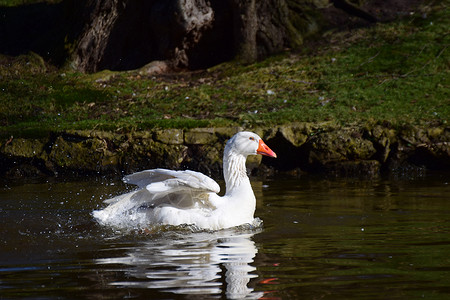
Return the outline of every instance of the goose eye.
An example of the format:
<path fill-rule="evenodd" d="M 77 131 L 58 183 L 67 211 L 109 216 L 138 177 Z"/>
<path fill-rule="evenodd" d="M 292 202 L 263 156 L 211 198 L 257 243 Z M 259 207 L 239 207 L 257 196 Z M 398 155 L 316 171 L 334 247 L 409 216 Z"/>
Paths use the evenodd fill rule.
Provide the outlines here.
<path fill-rule="evenodd" d="M 254 141 L 256 139 L 253 137 L 249 137 L 249 141 L 250 140 Z"/>

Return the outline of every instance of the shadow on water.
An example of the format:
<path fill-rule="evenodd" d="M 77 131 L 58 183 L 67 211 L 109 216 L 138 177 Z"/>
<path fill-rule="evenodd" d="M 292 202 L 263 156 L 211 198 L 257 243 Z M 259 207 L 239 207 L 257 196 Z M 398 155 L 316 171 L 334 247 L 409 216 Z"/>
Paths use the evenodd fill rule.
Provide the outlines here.
<path fill-rule="evenodd" d="M 172 228 L 135 228 L 125 231 L 100 226 L 92 219 L 91 212 L 103 206 L 102 201 L 130 189 L 118 180 L 98 178 L 40 182 L 2 182 L 0 193 L 0 298 L 125 298 L 144 297 L 154 299 L 249 298 L 296 299 L 300 298 L 349 299 L 389 299 L 426 298 L 441 299 L 450 294 L 449 282 L 450 210 L 448 203 L 450 177 L 446 174 L 413 178 L 364 180 L 354 179 L 284 178 L 261 181 L 255 180 L 253 186 L 258 202 L 256 215 L 264 220 L 264 227 L 257 229 L 246 227 L 215 232 L 195 231 L 188 227 Z"/>

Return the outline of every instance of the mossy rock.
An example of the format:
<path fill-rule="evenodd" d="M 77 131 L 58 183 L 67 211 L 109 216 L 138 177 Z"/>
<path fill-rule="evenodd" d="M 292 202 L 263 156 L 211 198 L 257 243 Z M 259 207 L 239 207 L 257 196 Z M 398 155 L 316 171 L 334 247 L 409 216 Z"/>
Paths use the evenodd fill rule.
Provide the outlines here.
<path fill-rule="evenodd" d="M 151 141 L 153 142 L 149 143 L 150 159 L 156 162 L 156 164 L 160 163 L 161 166 L 168 168 L 175 169 L 179 169 L 181 164 L 184 160 L 187 154 L 187 147 L 183 145 L 170 145 Z"/>
<path fill-rule="evenodd" d="M 427 130 L 418 127 L 412 126 L 408 126 L 403 128 L 399 131 L 399 137 L 405 142 L 408 147 L 415 146 L 425 143 L 427 144 L 431 142 L 428 136 Z"/>
<path fill-rule="evenodd" d="M 148 139 L 135 139 L 132 144 L 126 156 L 124 157 L 127 168 L 134 171 L 141 170 L 148 168 L 154 168 L 158 167 L 162 168 L 179 169 L 187 154 L 187 147 L 183 145 L 178 145 L 166 144 Z"/>
<path fill-rule="evenodd" d="M 10 62 L 6 68 L 0 65 L 0 76 L 12 76 L 10 75 L 16 76 L 22 74 L 43 74 L 47 72 L 47 66 L 43 58 L 39 55 L 33 52 L 29 52 L 28 54 L 23 54 L 16 57 L 8 57 L 0 54 L 0 60 L 9 60 Z"/>
<path fill-rule="evenodd" d="M 385 146 L 386 146 L 395 142 L 397 137 L 397 133 L 394 129 L 385 127 L 380 125 L 373 125 L 375 126 L 366 129 L 369 133 L 369 134 L 372 138 L 372 140 L 377 141 L 380 145 Z"/>
<path fill-rule="evenodd" d="M 192 145 L 197 145 L 201 144 L 203 145 L 210 144 L 214 144 L 217 140 L 217 136 L 216 136 L 214 128 L 194 128 L 196 129 L 191 129 L 185 132 L 184 136 L 184 140 L 185 144 Z"/>
<path fill-rule="evenodd" d="M 261 163 L 262 159 L 262 156 L 260 155 L 251 155 L 247 157 L 246 166 L 247 168 L 250 172 L 255 169 L 259 167 Z"/>
<path fill-rule="evenodd" d="M 8 143 L 1 147 L 1 151 L 4 155 L 22 158 L 28 158 L 41 157 L 44 153 L 45 142 L 41 140 L 37 139 L 30 139 L 16 138 L 18 139 L 13 139 Z"/>
<path fill-rule="evenodd" d="M 245 130 L 241 127 L 218 127 L 214 129 L 215 136 L 216 135 L 218 138 L 220 143 L 222 139 L 228 139 L 232 137 L 235 133 Z"/>
<path fill-rule="evenodd" d="M 435 141 L 446 142 L 450 143 L 450 128 L 438 127 L 431 127 L 426 130 L 427 132 L 427 134 L 430 140 Z"/>
<path fill-rule="evenodd" d="M 294 124 L 282 126 L 279 127 L 279 131 L 285 139 L 289 141 L 292 145 L 298 147 L 304 144 L 307 140 L 311 131 L 310 124 L 308 123 L 294 123 Z"/>
<path fill-rule="evenodd" d="M 62 136 L 58 136 L 51 147 L 51 151 L 49 155 L 49 159 L 52 164 L 58 168 L 91 171 L 103 171 L 107 169 L 114 168 L 120 163 L 120 157 L 115 153 L 108 150 L 108 146 L 105 140 L 101 139 L 88 139 L 78 142 L 73 142 L 65 140 Z"/>
<path fill-rule="evenodd" d="M 132 136 L 130 136 L 134 139 L 151 140 L 153 139 L 153 136 L 154 132 L 152 131 L 140 131 L 136 132 L 133 132 Z"/>
<path fill-rule="evenodd" d="M 154 134 L 154 139 L 165 144 L 181 145 L 184 141 L 184 135 L 183 130 L 179 129 L 164 129 L 160 130 L 156 130 Z"/>
<path fill-rule="evenodd" d="M 85 138 L 94 138 L 107 140 L 112 141 L 116 140 L 120 140 L 124 138 L 122 134 L 116 134 L 112 132 L 96 130 L 67 130 L 66 133 Z"/>
<path fill-rule="evenodd" d="M 386 162 L 388 158 L 391 151 L 391 146 L 397 142 L 397 134 L 394 129 L 385 127 L 380 125 L 374 125 L 365 129 L 374 146 L 378 151 L 377 155 L 377 159 L 381 162 Z"/>
<path fill-rule="evenodd" d="M 358 131 L 341 129 L 331 132 L 322 133 L 315 136 L 308 141 L 309 159 L 309 163 L 314 164 L 318 163 L 322 165 L 333 161 L 356 160 L 366 160 L 371 158 L 376 152 L 376 150 L 372 142 L 361 137 L 361 135 Z"/>
<path fill-rule="evenodd" d="M 32 166 L 49 174 L 53 171 L 70 170 L 81 172 L 98 172 L 123 171 L 127 173 L 153 168 L 191 169 L 217 175 L 222 172 L 222 159 L 225 143 L 232 135 L 244 129 L 238 127 L 222 128 L 199 128 L 187 130 L 177 129 L 159 129 L 121 134 L 94 130 L 88 131 L 70 131 L 54 133 L 45 139 L 27 139 L 17 138 L 5 141 L 0 148 L 1 172 L 15 174 L 34 174 Z M 313 172 L 327 172 L 346 175 L 353 173 L 362 174 L 376 174 L 382 166 L 384 170 L 399 169 L 410 165 L 433 169 L 448 169 L 450 165 L 450 129 L 446 127 L 437 127 L 422 128 L 411 126 L 396 129 L 380 124 L 373 123 L 360 126 L 341 128 L 333 122 L 317 123 L 297 123 L 273 127 L 261 127 L 248 129 L 259 134 L 280 157 L 276 160 L 262 160 L 274 169 L 287 170 L 299 168 Z M 247 166 L 251 172 L 261 164 L 261 156 L 249 156 Z M 25 165 L 23 173 L 12 169 L 19 164 Z"/>

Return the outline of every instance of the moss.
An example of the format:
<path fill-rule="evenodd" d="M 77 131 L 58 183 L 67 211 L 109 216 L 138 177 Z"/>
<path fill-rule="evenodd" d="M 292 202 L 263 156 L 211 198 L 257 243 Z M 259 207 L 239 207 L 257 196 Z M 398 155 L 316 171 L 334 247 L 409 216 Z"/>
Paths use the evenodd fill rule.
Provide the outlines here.
<path fill-rule="evenodd" d="M 59 135 L 53 143 L 49 157 L 50 162 L 57 168 L 72 169 L 78 170 L 81 169 L 87 171 L 103 171 L 109 166 L 114 167 L 118 165 L 120 160 L 118 153 L 115 153 L 108 150 L 108 146 L 106 140 L 102 139 L 88 139 L 77 142 L 68 141 Z"/>
<path fill-rule="evenodd" d="M 329 131 L 334 131 L 338 126 L 338 124 L 331 122 L 320 122 L 316 123 L 304 122 L 295 122 L 288 124 L 279 126 L 278 130 L 284 138 L 290 142 L 294 146 L 298 147 L 302 145 L 307 141 L 310 136 L 313 136 L 319 133 Z"/>
<path fill-rule="evenodd" d="M 1 150 L 2 153 L 6 155 L 18 157 L 27 158 L 40 157 L 44 152 L 45 144 L 42 140 L 36 139 L 30 139 L 18 138 L 16 139 L 12 138 L 4 144 Z"/>
<path fill-rule="evenodd" d="M 212 128 L 199 128 L 195 129 L 192 129 L 185 132 L 184 139 L 186 144 L 212 144 L 216 142 L 217 141 L 217 137 L 214 133 L 214 129 Z"/>
<path fill-rule="evenodd" d="M 147 144 L 144 140 L 142 143 L 143 146 L 142 150 L 147 152 L 150 160 L 156 165 L 163 167 L 174 169 L 179 169 L 181 164 L 186 156 L 187 147 L 183 145 L 169 145 L 157 142 L 151 141 L 150 140 Z"/>
<path fill-rule="evenodd" d="M 184 140 L 184 134 L 182 130 L 180 129 L 164 129 L 162 130 L 157 130 L 155 133 L 155 138 L 156 140 L 166 144 L 173 144 L 178 145 L 183 144 Z"/>
<path fill-rule="evenodd" d="M 214 130 L 215 134 L 218 136 L 219 142 L 232 136 L 236 133 L 243 130 L 244 129 L 238 126 L 234 126 L 236 127 L 215 127 Z"/>
<path fill-rule="evenodd" d="M 363 138 L 357 130 L 353 129 L 340 129 L 330 132 L 325 132 L 310 139 L 308 143 L 309 153 L 309 162 L 312 164 L 318 163 L 322 164 L 330 162 L 349 160 L 366 160 L 371 158 L 376 152 L 372 142 Z"/>
<path fill-rule="evenodd" d="M 0 77 L 19 76 L 22 74 L 45 74 L 48 70 L 47 65 L 42 57 L 32 51 L 27 54 L 20 55 L 16 57 L 11 57 L 0 54 L 0 65 L 6 66 L 8 67 L 0 67 Z"/>

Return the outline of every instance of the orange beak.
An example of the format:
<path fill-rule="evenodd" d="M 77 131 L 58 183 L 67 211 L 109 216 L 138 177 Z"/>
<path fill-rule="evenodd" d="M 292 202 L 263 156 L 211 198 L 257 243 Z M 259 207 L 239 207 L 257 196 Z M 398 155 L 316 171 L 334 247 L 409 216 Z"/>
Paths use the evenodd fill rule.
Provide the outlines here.
<path fill-rule="evenodd" d="M 266 145 L 262 139 L 260 139 L 259 142 L 259 146 L 257 150 L 257 154 L 265 155 L 271 157 L 276 158 L 277 156 L 274 151 L 273 151 Z"/>

